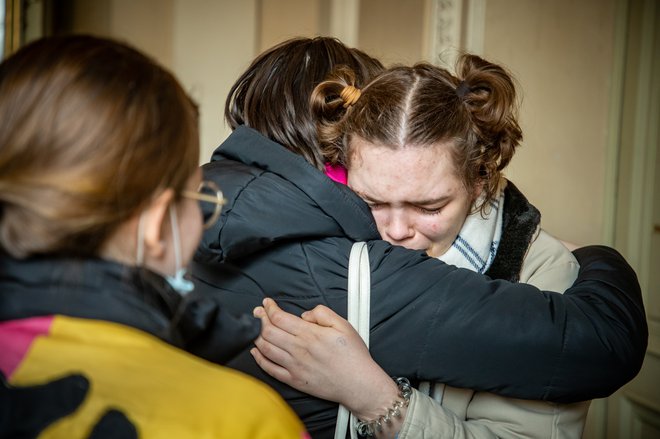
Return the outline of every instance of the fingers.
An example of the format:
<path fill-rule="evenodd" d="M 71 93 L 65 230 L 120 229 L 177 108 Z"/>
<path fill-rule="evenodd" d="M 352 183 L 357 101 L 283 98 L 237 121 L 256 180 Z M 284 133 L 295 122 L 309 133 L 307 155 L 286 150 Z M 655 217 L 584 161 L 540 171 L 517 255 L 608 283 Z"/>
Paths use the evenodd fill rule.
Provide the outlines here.
<path fill-rule="evenodd" d="M 317 305 L 314 309 L 305 312 L 300 316 L 305 321 L 327 327 L 332 327 L 341 328 L 347 325 L 350 326 L 347 320 L 342 317 L 329 308 L 323 305 Z"/>
<path fill-rule="evenodd" d="M 314 324 L 306 322 L 299 318 L 280 309 L 276 304 L 274 309 L 271 303 L 264 301 L 265 305 L 270 308 L 271 313 L 269 314 L 264 307 L 256 307 L 252 313 L 262 321 L 261 335 L 254 341 L 255 345 L 263 356 L 276 364 L 285 368 L 290 368 L 303 353 L 307 351 L 310 345 L 309 337 L 315 328 Z M 281 326 L 288 328 L 295 326 L 298 330 L 303 324 L 309 327 L 308 331 L 304 332 L 300 335 L 295 335 L 282 329 L 272 322 L 270 315 L 279 320 Z"/>
<path fill-rule="evenodd" d="M 291 374 L 289 372 L 286 368 L 282 367 L 265 356 L 263 354 L 258 348 L 254 348 L 249 351 L 257 363 L 267 374 L 276 379 L 280 381 L 290 385 L 292 380 Z"/>
<path fill-rule="evenodd" d="M 263 307 L 256 307 L 253 311 L 254 316 L 260 318 L 262 323 L 261 334 L 255 341 L 255 345 L 262 350 L 262 353 L 272 360 L 280 364 L 287 360 L 287 355 L 289 351 L 295 347 L 295 340 L 296 336 L 281 329 L 273 324 L 267 313 Z"/>
<path fill-rule="evenodd" d="M 291 362 L 291 355 L 287 349 L 294 349 L 288 345 L 284 348 L 270 342 L 260 335 L 254 342 L 255 346 L 264 357 L 273 362 L 281 366 L 287 366 L 287 364 Z"/>
<path fill-rule="evenodd" d="M 263 307 L 258 307 L 254 309 L 264 309 L 271 325 L 292 335 L 297 336 L 304 334 L 308 334 L 316 329 L 311 324 L 338 329 L 343 332 L 349 332 L 354 330 L 348 321 L 326 306 L 322 305 L 318 305 L 311 310 L 303 313 L 300 318 L 281 309 L 273 299 L 267 298 L 263 300 Z"/>
<path fill-rule="evenodd" d="M 272 325 L 280 329 L 281 330 L 293 335 L 298 335 L 306 331 L 307 324 L 302 319 L 281 309 L 273 299 L 267 298 L 263 300 L 263 307 Z"/>
<path fill-rule="evenodd" d="M 292 377 L 288 370 L 284 367 L 292 361 L 291 355 L 284 349 L 279 346 L 284 346 L 288 349 L 292 349 L 292 343 L 295 343 L 295 336 L 283 331 L 272 324 L 266 310 L 262 307 L 256 307 L 253 312 L 254 316 L 260 318 L 262 323 L 261 335 L 254 342 L 256 347 L 249 351 L 257 363 L 266 373 L 274 378 L 287 384 L 291 384 Z"/>

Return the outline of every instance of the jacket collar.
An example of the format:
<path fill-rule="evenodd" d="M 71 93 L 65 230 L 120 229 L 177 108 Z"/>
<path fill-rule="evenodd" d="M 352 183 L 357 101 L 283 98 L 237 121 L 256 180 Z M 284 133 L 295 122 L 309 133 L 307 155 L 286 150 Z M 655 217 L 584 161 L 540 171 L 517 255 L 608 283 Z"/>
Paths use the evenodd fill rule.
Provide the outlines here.
<path fill-rule="evenodd" d="M 502 279 L 513 282 L 518 282 L 527 251 L 537 231 L 541 219 L 541 215 L 537 208 L 531 204 L 512 182 L 508 181 L 504 193 L 502 233 L 499 245 L 491 267 L 485 273 L 493 279 Z"/>
<path fill-rule="evenodd" d="M 222 189 L 227 201 L 217 222 L 205 232 L 195 257 L 197 263 L 214 264 L 247 258 L 280 244 L 336 237 L 359 241 L 381 239 L 368 206 L 357 195 L 344 185 L 336 183 L 308 163 L 305 159 L 263 136 L 251 128 L 242 126 L 236 129 L 215 151 L 210 162 L 203 166 L 204 178 L 212 180 Z"/>
<path fill-rule="evenodd" d="M 250 316 L 237 318 L 229 315 L 210 299 L 192 294 L 183 298 L 169 286 L 162 276 L 143 268 L 126 266 L 106 260 L 90 258 L 36 257 L 20 261 L 0 252 L 0 321 L 12 320 L 47 315 L 61 315 L 114 322 L 139 329 L 192 353 L 218 363 L 226 362 L 259 335 L 260 327 L 258 321 Z"/>
<path fill-rule="evenodd" d="M 163 328 L 167 326 L 168 319 L 180 305 L 181 297 L 166 286 L 164 279 L 152 272 L 104 260 L 91 258 L 37 257 L 19 260 L 3 254 L 0 258 L 0 280 L 3 292 L 0 316 L 2 320 L 60 313 L 77 317 L 96 317 L 136 327 L 163 337 Z M 24 296 L 22 301 L 18 292 Z"/>
<path fill-rule="evenodd" d="M 334 182 L 320 171 L 312 166 L 301 156 L 289 151 L 281 145 L 265 137 L 258 132 L 246 126 L 239 126 L 213 154 L 212 160 L 217 160 L 222 156 L 239 161 L 247 165 L 259 168 L 278 175 L 292 184 L 302 191 L 311 199 L 315 201 L 326 214 L 332 216 L 346 235 L 354 240 L 381 239 L 368 206 L 352 191 L 345 186 Z"/>

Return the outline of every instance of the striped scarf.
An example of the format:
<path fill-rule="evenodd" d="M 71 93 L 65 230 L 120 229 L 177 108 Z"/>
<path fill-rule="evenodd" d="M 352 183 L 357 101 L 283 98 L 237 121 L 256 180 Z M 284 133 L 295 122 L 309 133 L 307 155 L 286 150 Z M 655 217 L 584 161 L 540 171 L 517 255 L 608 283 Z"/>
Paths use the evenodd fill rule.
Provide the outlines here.
<path fill-rule="evenodd" d="M 495 257 L 501 239 L 503 219 L 504 191 L 506 180 L 499 187 L 499 197 L 489 202 L 489 208 L 483 216 L 480 210 L 468 215 L 458 235 L 449 250 L 437 258 L 446 263 L 481 273 L 485 273 L 491 265 Z M 482 195 L 477 202 L 484 200 Z"/>

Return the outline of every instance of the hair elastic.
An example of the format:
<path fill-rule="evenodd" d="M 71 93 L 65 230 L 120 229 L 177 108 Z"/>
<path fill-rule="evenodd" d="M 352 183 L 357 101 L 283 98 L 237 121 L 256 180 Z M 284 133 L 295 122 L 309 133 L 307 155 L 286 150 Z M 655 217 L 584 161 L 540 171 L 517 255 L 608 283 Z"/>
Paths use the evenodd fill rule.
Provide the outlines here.
<path fill-rule="evenodd" d="M 457 87 L 456 89 L 456 93 L 459 98 L 463 99 L 468 92 L 470 91 L 470 87 L 467 83 L 466 81 L 461 81 Z"/>
<path fill-rule="evenodd" d="M 342 107 L 347 108 L 353 105 L 359 99 L 361 95 L 361 90 L 351 85 L 347 85 L 341 90 L 340 97 L 344 103 Z"/>

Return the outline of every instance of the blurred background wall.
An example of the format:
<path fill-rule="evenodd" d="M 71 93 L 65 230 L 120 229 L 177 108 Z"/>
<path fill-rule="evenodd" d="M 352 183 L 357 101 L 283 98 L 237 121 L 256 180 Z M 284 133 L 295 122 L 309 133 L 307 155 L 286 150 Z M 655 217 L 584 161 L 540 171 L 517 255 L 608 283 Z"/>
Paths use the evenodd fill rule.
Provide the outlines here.
<path fill-rule="evenodd" d="M 458 50 L 472 51 L 507 67 L 516 77 L 522 101 L 520 118 L 525 140 L 506 173 L 542 212 L 544 227 L 552 234 L 580 244 L 604 243 L 620 249 L 636 269 L 644 290 L 651 331 L 649 354 L 640 378 L 610 400 L 593 403 L 586 438 L 660 437 L 660 259 L 660 155 L 658 149 L 660 54 L 660 5 L 654 0 L 187 0 L 6 0 L 6 22 L 22 29 L 5 38 L 5 54 L 27 41 L 49 33 L 83 32 L 123 39 L 147 52 L 173 71 L 200 106 L 202 161 L 207 161 L 212 151 L 230 133 L 223 120 L 224 101 L 232 83 L 259 52 L 292 36 L 333 35 L 391 64 L 426 60 L 450 67 Z"/>
<path fill-rule="evenodd" d="M 616 14 L 617 0 L 471 0 L 480 10 L 481 17 L 468 23 L 467 1 L 393 0 L 243 0 L 54 0 L 55 31 L 84 32 L 105 35 L 126 40 L 152 55 L 173 71 L 200 105 L 202 160 L 208 160 L 211 151 L 230 133 L 222 117 L 224 100 L 232 83 L 255 55 L 286 38 L 303 35 L 331 34 L 380 58 L 386 63 L 410 63 L 423 59 L 450 65 L 458 49 L 466 49 L 466 34 L 477 34 L 475 47 L 467 48 L 509 68 L 518 81 L 522 99 L 521 118 L 524 140 L 507 173 L 541 210 L 546 229 L 562 238 L 580 243 L 596 243 L 611 238 L 612 218 L 608 211 L 606 191 L 613 189 L 615 175 L 607 168 L 613 132 L 609 120 L 615 78 Z"/>

